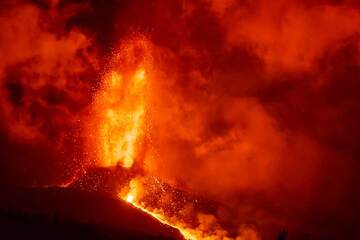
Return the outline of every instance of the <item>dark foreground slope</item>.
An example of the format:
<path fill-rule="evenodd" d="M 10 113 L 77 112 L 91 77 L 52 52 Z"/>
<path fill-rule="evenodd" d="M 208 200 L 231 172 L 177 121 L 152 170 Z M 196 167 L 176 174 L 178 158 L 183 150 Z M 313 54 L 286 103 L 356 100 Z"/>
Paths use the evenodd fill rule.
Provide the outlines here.
<path fill-rule="evenodd" d="M 53 187 L 52 188 L 34 189 L 0 189 L 0 218 L 1 234 L 0 239 L 100 239 L 152 239 L 156 240 L 167 239 L 182 239 L 178 231 L 168 226 L 162 224 L 155 219 L 124 202 L 97 194 L 78 191 L 78 190 Z"/>

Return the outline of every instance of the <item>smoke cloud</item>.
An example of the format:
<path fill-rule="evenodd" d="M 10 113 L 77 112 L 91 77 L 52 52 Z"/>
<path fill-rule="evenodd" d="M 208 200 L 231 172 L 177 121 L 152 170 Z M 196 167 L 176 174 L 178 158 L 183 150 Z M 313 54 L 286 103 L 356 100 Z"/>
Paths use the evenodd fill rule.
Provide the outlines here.
<path fill-rule="evenodd" d="M 0 51 L 1 55 L 0 66 L 1 91 L 2 97 L 0 103 L 2 109 L 1 114 L 2 140 L 6 155 L 3 160 L 6 167 L 11 168 L 4 172 L 4 176 L 10 178 L 10 182 L 17 184 L 30 181 L 34 185 L 39 179 L 55 181 L 57 177 L 51 177 L 47 174 L 63 176 L 68 174 L 53 174 L 53 171 L 67 172 L 64 170 L 75 155 L 74 141 L 78 140 L 79 122 L 81 118 L 81 112 L 90 102 L 91 88 L 97 63 L 91 48 L 91 41 L 81 30 L 74 27 L 66 28 L 66 21 L 79 10 L 75 4 L 60 8 L 56 6 L 56 2 L 38 4 L 20 1 L 11 1 L 11 3 L 2 3 L 3 7 L 0 16 Z M 23 147 L 29 150 L 20 151 Z M 21 172 L 20 176 L 16 172 Z"/>

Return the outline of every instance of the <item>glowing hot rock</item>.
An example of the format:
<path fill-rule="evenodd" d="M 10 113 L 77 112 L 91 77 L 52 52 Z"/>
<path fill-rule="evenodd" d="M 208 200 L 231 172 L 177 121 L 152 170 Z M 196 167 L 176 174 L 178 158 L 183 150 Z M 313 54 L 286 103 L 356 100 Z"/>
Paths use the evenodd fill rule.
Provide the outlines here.
<path fill-rule="evenodd" d="M 134 200 L 134 196 L 130 195 L 129 194 L 126 198 L 126 200 L 127 202 L 132 203 Z"/>

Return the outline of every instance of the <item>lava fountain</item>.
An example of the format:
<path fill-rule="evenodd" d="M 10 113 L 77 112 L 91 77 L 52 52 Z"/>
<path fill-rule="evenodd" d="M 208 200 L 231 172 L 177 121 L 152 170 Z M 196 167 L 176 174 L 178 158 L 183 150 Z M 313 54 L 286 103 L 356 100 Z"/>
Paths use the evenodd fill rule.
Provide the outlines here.
<path fill-rule="evenodd" d="M 102 85 L 95 96 L 93 107 L 94 111 L 91 128 L 92 135 L 97 154 L 97 165 L 111 169 L 129 172 L 131 177 L 125 185 L 119 186 L 116 194 L 118 198 L 129 203 L 136 208 L 152 216 L 162 223 L 178 229 L 185 239 L 230 239 L 228 232 L 221 227 L 214 216 L 194 209 L 191 214 L 179 214 L 178 212 L 186 212 L 188 207 L 193 205 L 194 201 L 165 183 L 148 173 L 145 166 L 147 156 L 146 150 L 150 137 L 148 133 L 151 128 L 150 94 L 151 90 L 151 83 L 155 78 L 152 54 L 152 44 L 145 38 L 141 37 L 125 41 L 121 46 L 118 52 L 114 54 L 114 58 L 105 72 Z M 250 232 L 255 238 L 244 238 L 236 237 L 236 239 L 258 239 L 256 233 Z"/>
<path fill-rule="evenodd" d="M 146 95 L 148 84 L 147 69 L 149 66 L 149 60 L 147 54 L 148 43 L 144 40 L 132 40 L 121 48 L 119 54 L 116 54 L 113 62 L 105 74 L 102 86 L 96 96 L 94 105 L 96 120 L 94 126 L 97 131 L 95 138 L 97 143 L 98 162 L 100 166 L 109 167 L 119 165 L 125 168 L 131 168 L 139 155 L 144 138 L 146 107 Z M 142 53 L 134 53 L 140 49 Z M 138 58 L 132 57 L 136 54 L 138 54 Z"/>

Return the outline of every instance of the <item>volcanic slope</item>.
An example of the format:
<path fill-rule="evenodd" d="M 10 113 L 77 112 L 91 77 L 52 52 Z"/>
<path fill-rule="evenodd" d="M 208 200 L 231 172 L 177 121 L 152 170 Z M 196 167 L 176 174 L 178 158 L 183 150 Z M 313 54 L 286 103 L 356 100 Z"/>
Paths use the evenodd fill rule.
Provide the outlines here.
<path fill-rule="evenodd" d="M 4 188 L 0 189 L 0 223 L 2 227 L 1 239 L 101 239 L 152 239 L 156 240 L 167 239 L 183 239 L 178 230 L 172 228 L 159 222 L 155 219 L 128 204 L 117 199 L 113 199 L 96 193 L 89 193 L 69 188 L 50 187 L 48 188 Z"/>

